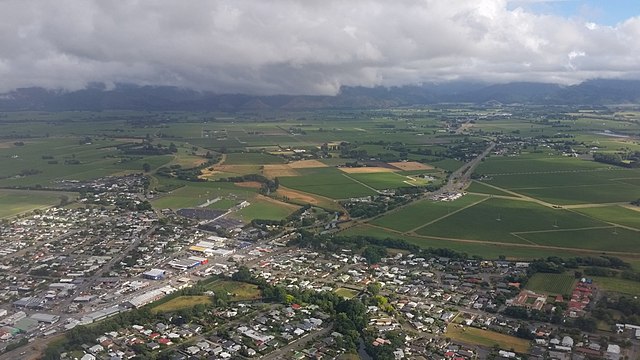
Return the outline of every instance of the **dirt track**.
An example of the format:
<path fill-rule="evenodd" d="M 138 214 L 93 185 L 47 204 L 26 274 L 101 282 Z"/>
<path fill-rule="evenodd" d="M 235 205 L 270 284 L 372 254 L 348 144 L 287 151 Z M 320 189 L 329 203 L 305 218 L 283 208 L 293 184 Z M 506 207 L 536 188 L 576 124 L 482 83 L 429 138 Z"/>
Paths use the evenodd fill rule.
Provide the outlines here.
<path fill-rule="evenodd" d="M 392 172 L 396 171 L 394 170 L 389 168 L 379 167 L 356 167 L 352 168 L 348 167 L 343 167 L 339 169 L 344 172 L 349 174 L 368 173 Z"/>

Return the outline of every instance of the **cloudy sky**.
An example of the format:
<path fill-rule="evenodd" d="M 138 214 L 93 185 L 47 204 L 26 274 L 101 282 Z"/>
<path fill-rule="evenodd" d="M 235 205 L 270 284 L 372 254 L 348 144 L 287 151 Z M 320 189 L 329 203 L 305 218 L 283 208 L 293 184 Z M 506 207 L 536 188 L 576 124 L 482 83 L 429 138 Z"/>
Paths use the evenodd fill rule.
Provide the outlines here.
<path fill-rule="evenodd" d="M 334 94 L 342 85 L 385 86 L 456 80 L 479 80 L 491 82 L 538 81 L 568 84 L 591 78 L 640 78 L 640 0 L 268 0 L 147 0 L 0 0 L 0 92 L 31 85 L 50 88 L 79 89 L 92 82 L 174 85 L 223 93 L 238 92 L 268 94 Z"/>

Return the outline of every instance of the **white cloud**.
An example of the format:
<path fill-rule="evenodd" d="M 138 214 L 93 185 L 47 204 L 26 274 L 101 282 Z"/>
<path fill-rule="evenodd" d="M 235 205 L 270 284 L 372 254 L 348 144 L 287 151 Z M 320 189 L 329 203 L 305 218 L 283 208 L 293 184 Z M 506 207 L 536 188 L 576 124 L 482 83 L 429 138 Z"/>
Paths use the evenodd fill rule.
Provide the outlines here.
<path fill-rule="evenodd" d="M 0 3 L 0 90 L 29 86 L 76 89 L 90 82 L 174 85 L 225 92 L 272 93 L 335 93 L 341 85 L 397 85 L 457 79 L 485 80 L 493 82 L 516 81 L 543 81 L 574 83 L 593 77 L 634 77 L 640 68 L 640 18 L 632 18 L 614 27 L 581 22 L 554 16 L 533 14 L 520 7 L 513 8 L 519 1 L 495 0 L 352 0 L 346 1 L 264 0 L 116 1 L 83 0 L 31 1 L 9 0 Z"/>

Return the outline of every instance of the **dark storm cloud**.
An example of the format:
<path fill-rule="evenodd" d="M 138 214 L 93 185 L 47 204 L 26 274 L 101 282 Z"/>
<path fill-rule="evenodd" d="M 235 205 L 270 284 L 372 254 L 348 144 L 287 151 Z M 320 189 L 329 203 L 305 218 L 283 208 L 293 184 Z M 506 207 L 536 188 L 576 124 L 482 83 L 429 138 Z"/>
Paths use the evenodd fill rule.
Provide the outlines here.
<path fill-rule="evenodd" d="M 225 92 L 334 94 L 341 85 L 397 85 L 460 79 L 499 81 L 542 81 L 572 83 L 595 77 L 639 77 L 640 70 L 640 18 L 633 18 L 612 27 L 552 16 L 535 15 L 520 8 L 511 9 L 507 0 L 434 0 L 304 1 L 282 0 L 96 1 L 85 0 L 0 1 L 0 91 L 29 86 L 76 89 L 92 82 L 174 85 Z"/>

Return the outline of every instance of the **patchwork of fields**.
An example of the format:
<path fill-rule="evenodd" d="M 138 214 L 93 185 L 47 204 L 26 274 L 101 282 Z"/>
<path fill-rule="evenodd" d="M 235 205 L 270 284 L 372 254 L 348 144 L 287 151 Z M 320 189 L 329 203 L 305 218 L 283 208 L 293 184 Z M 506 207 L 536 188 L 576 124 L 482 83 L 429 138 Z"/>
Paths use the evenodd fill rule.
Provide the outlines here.
<path fill-rule="evenodd" d="M 483 197 L 479 195 L 468 195 L 452 202 L 436 202 L 425 200 L 410 205 L 371 221 L 372 225 L 406 233 L 411 236 L 456 241 L 468 241 L 511 244 L 519 246 L 615 252 L 623 254 L 627 252 L 636 252 L 640 246 L 640 227 L 635 228 L 629 225 L 638 226 L 638 219 L 631 216 L 622 219 L 621 223 L 627 223 L 626 227 L 618 226 L 618 223 L 610 223 L 570 210 L 546 207 L 535 202 L 518 199 Z M 586 211 L 591 212 L 607 208 L 593 208 Z M 633 211 L 622 208 L 616 211 Z"/>
<path fill-rule="evenodd" d="M 296 170 L 298 176 L 286 176 L 278 177 L 280 184 L 288 188 L 308 193 L 319 195 L 333 199 L 344 199 L 374 195 L 380 190 L 414 186 L 428 185 L 428 181 L 417 177 L 388 171 L 378 172 L 347 173 L 335 167 L 326 167 L 324 168 L 304 168 Z"/>
<path fill-rule="evenodd" d="M 151 115 L 128 111 L 115 111 L 103 114 L 69 112 L 56 114 L 16 113 L 0 123 L 1 134 L 12 134 L 21 141 L 2 141 L 0 145 L 1 187 L 49 186 L 61 179 L 86 180 L 108 175 L 142 172 L 143 166 L 150 169 L 151 187 L 156 193 L 151 201 L 155 208 L 207 207 L 226 211 L 244 200 L 252 204 L 233 215 L 247 223 L 255 218 L 281 220 L 306 203 L 336 211 L 344 211 L 340 200 L 375 195 L 385 190 L 437 184 L 446 181 L 446 174 L 461 168 L 473 148 L 467 141 L 485 143 L 498 133 L 533 139 L 542 134 L 547 138 L 567 136 L 559 142 L 573 140 L 581 158 L 571 157 L 543 141 L 540 145 L 514 149 L 511 144 L 501 144 L 475 170 L 475 179 L 467 189 L 468 194 L 453 202 L 436 202 L 423 198 L 346 230 L 343 234 L 399 237 L 424 247 L 445 247 L 490 257 L 528 258 L 555 255 L 559 251 L 573 253 L 616 253 L 633 261 L 640 257 L 640 213 L 628 202 L 640 198 L 640 169 L 628 169 L 589 160 L 592 149 L 606 153 L 640 149 L 637 139 L 638 126 L 615 119 L 575 118 L 548 123 L 518 119 L 479 120 L 459 132 L 445 131 L 445 117 L 459 115 L 454 111 L 431 108 L 428 112 L 388 108 L 384 113 L 355 111 L 322 114 L 304 114 L 294 120 L 286 118 L 251 121 L 235 114 L 216 114 L 217 121 L 204 121 L 199 114 L 159 114 L 161 122 L 133 126 L 129 119 Z M 1 192 L 0 197 L 0 218 L 59 203 L 61 196 L 40 193 L 36 196 Z M 187 168 L 199 165 L 219 155 L 222 161 L 203 169 L 199 183 L 154 174 L 161 167 Z M 216 180 L 255 173 L 279 181 L 280 188 L 266 198 L 259 195 L 258 183 L 237 185 Z M 161 155 L 126 155 L 117 147 L 123 144 L 142 143 L 146 140 L 155 145 L 175 144 L 177 152 Z M 598 133 L 607 130 L 628 134 L 629 138 L 612 138 Z M 310 156 L 323 146 L 331 147 L 323 156 Z"/>
<path fill-rule="evenodd" d="M 629 169 L 617 167 L 592 161 L 586 161 L 568 157 L 527 155 L 520 157 L 491 157 L 480 165 L 477 171 L 485 177 L 482 182 L 552 204 L 563 205 L 628 202 L 640 197 L 640 169 Z"/>
<path fill-rule="evenodd" d="M 623 204 L 640 197 L 640 188 L 634 181 L 640 172 L 573 158 L 535 154 L 518 157 L 492 157 L 480 165 L 478 172 L 483 174 L 483 179 L 472 183 L 468 190 L 472 193 L 452 202 L 437 202 L 426 200 L 413 203 L 372 220 L 370 224 L 377 227 L 366 230 L 361 227 L 349 229 L 345 233 L 358 233 L 377 232 L 376 237 L 388 229 L 387 236 L 404 236 L 408 241 L 424 246 L 433 246 L 434 240 L 468 245 L 459 247 L 471 253 L 486 253 L 487 249 L 472 249 L 470 244 L 493 244 L 511 254 L 516 248 L 545 249 L 551 255 L 554 248 L 566 251 L 609 252 L 621 255 L 637 253 L 640 248 L 640 214 L 634 207 L 614 205 L 618 203 Z"/>

